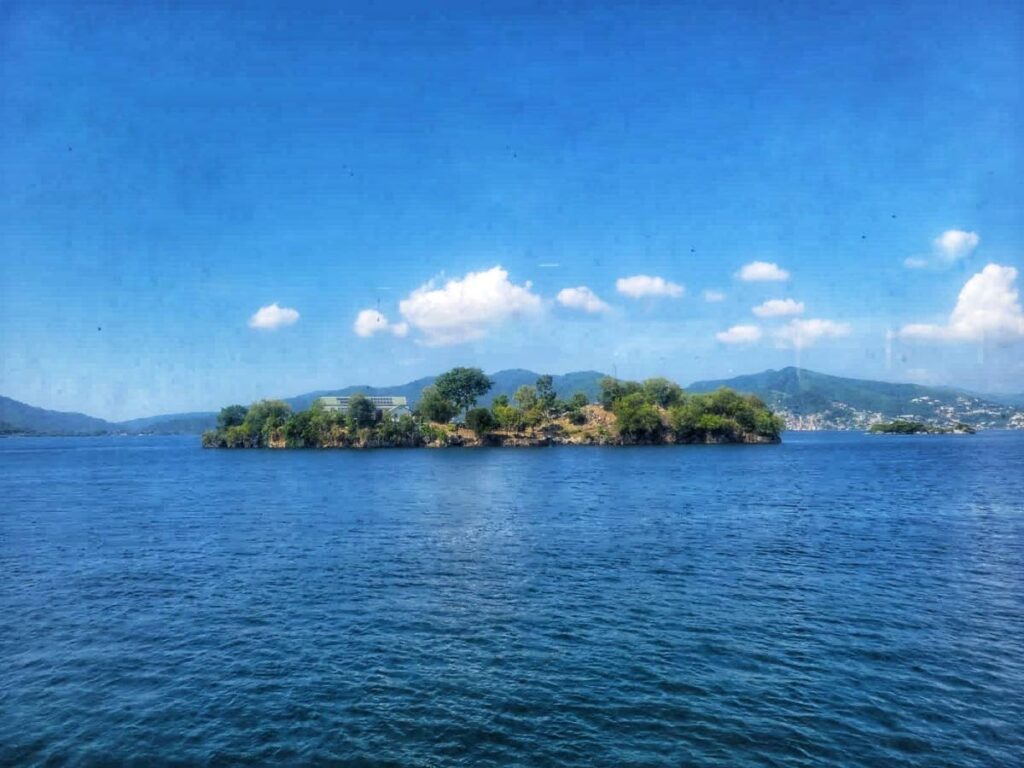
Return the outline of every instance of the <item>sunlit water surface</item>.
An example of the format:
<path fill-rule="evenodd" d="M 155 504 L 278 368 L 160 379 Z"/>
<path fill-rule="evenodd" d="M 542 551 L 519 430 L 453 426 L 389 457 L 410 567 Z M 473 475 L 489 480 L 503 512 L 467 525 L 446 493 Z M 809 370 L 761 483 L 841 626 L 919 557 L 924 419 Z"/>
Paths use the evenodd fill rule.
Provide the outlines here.
<path fill-rule="evenodd" d="M 1021 765 L 1024 741 L 1024 434 L 988 433 L 972 437 L 869 437 L 862 435 L 788 434 L 783 446 L 351 451 L 201 451 L 195 438 L 0 439 L 0 764 L 242 762 L 425 765 L 777 765 L 980 766 Z"/>

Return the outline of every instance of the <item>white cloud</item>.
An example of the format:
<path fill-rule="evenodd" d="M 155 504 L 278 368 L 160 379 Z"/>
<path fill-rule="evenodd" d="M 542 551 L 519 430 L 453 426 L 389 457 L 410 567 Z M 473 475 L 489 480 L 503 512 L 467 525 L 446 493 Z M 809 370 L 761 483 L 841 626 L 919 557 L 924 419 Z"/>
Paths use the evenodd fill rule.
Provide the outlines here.
<path fill-rule="evenodd" d="M 249 318 L 248 327 L 263 330 L 274 330 L 278 328 L 295 324 L 299 319 L 300 315 L 298 311 L 292 308 L 280 307 L 276 302 L 260 308 Z"/>
<path fill-rule="evenodd" d="M 567 288 L 560 290 L 556 297 L 558 303 L 568 308 L 577 309 L 590 313 L 600 313 L 610 310 L 610 306 L 599 298 L 591 289 L 585 286 L 580 286 L 573 288 Z"/>
<path fill-rule="evenodd" d="M 772 299 L 764 302 L 760 305 L 752 308 L 752 312 L 759 317 L 766 318 L 793 315 L 798 315 L 804 312 L 805 306 L 803 302 L 798 302 L 792 299 Z"/>
<path fill-rule="evenodd" d="M 360 337 L 367 338 L 379 333 L 389 333 L 400 338 L 406 336 L 408 332 L 408 324 L 404 322 L 394 324 L 390 323 L 382 313 L 374 309 L 365 309 L 359 312 L 353 324 L 353 331 Z"/>
<path fill-rule="evenodd" d="M 980 241 L 978 233 L 959 230 L 947 230 L 934 240 L 933 244 L 938 254 L 948 263 L 952 263 L 968 255 L 976 248 Z"/>
<path fill-rule="evenodd" d="M 1015 283 L 1018 273 L 1015 268 L 989 263 L 982 271 L 972 276 L 961 289 L 957 303 L 946 325 L 912 324 L 904 326 L 899 333 L 901 338 L 955 342 L 980 341 L 987 339 L 1006 341 L 1024 338 L 1024 313 L 1018 300 L 1019 294 Z"/>
<path fill-rule="evenodd" d="M 909 269 L 922 269 L 932 266 L 940 268 L 949 266 L 964 258 L 974 251 L 980 242 L 980 236 L 975 232 L 952 229 L 944 232 L 932 241 L 932 256 L 912 256 L 904 259 L 904 266 Z"/>
<path fill-rule="evenodd" d="M 726 297 L 725 293 L 716 290 L 708 289 L 703 291 L 703 297 L 706 303 L 716 303 L 724 301 Z"/>
<path fill-rule="evenodd" d="M 720 342 L 727 344 L 740 344 L 753 343 L 759 341 L 762 336 L 762 332 L 761 328 L 755 325 L 736 325 L 724 331 L 716 333 L 716 339 Z"/>
<path fill-rule="evenodd" d="M 662 277 L 643 275 L 635 275 L 625 278 L 621 278 L 616 281 L 616 288 L 618 292 L 631 298 L 656 297 L 666 297 L 677 298 L 682 296 L 685 290 L 683 286 L 666 280 Z"/>
<path fill-rule="evenodd" d="M 778 282 L 787 281 L 790 276 L 789 272 L 780 268 L 777 264 L 760 261 L 754 261 L 744 266 L 736 273 L 736 277 L 742 281 L 751 282 Z"/>
<path fill-rule="evenodd" d="M 774 333 L 777 344 L 783 347 L 793 347 L 799 349 L 810 347 L 822 338 L 831 338 L 849 335 L 850 329 L 849 324 L 822 319 L 801 319 L 795 318 L 786 325 L 778 329 Z"/>
<path fill-rule="evenodd" d="M 528 281 L 521 285 L 515 285 L 508 280 L 508 273 L 499 265 L 488 270 L 468 273 L 462 278 L 449 280 L 440 287 L 432 280 L 414 291 L 399 303 L 400 312 L 409 325 L 424 334 L 423 343 L 429 346 L 442 346 L 470 341 L 485 336 L 489 329 L 513 317 L 536 313 L 541 310 L 541 298 L 531 291 L 532 284 Z"/>

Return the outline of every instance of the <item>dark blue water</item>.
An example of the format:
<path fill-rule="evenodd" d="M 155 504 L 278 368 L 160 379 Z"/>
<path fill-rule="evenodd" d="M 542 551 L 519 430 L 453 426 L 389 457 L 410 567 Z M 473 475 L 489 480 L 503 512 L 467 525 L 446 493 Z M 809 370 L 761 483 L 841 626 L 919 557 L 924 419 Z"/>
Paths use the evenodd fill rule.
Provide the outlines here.
<path fill-rule="evenodd" d="M 0 439 L 0 764 L 261 762 L 292 764 L 333 761 L 356 765 L 782 765 L 977 766 L 1021 765 L 1024 738 L 1024 434 L 988 433 L 972 437 L 868 437 L 861 435 L 788 435 L 783 446 L 288 452 L 201 451 L 193 438 Z"/>

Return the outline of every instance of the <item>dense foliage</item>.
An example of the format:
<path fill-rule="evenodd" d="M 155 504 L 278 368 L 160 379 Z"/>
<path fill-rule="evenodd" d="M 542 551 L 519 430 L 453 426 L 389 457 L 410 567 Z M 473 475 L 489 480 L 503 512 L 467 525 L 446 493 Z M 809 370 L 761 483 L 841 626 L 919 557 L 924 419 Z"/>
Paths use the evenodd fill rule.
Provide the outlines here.
<path fill-rule="evenodd" d="M 478 441 L 517 441 L 525 445 L 555 437 L 575 436 L 575 442 L 621 443 L 776 441 L 784 424 L 755 396 L 743 396 L 725 388 L 709 394 L 687 394 L 676 384 L 660 377 L 637 383 L 605 377 L 600 383 L 599 402 L 602 407 L 590 405 L 586 394 L 577 392 L 566 400 L 559 399 L 550 376 L 540 376 L 534 386 L 522 385 L 510 400 L 505 394 L 494 398 L 490 408 L 474 407 L 476 400 L 488 391 L 489 381 L 479 369 L 457 368 L 439 377 L 434 385 L 424 389 L 413 415 L 406 413 L 394 418 L 377 410 L 370 399 L 359 393 L 351 396 L 346 414 L 326 409 L 317 401 L 310 409 L 295 413 L 282 401 L 262 400 L 247 408 L 234 404 L 223 409 L 218 418 L 218 428 L 202 435 L 205 447 L 269 447 L 410 446 L 428 444 L 459 444 L 470 430 Z M 463 412 L 461 425 L 453 421 Z"/>
<path fill-rule="evenodd" d="M 958 422 L 949 427 L 940 427 L 920 422 L 908 420 L 895 420 L 891 422 L 876 423 L 870 427 L 869 432 L 876 434 L 895 434 L 900 435 L 923 434 L 940 434 L 954 432 L 960 432 L 974 434 L 976 430 L 969 425 Z"/>
<path fill-rule="evenodd" d="M 466 412 L 475 405 L 478 398 L 486 394 L 492 388 L 492 382 L 480 368 L 456 367 L 439 376 L 433 384 L 440 396 L 454 404 L 459 412 Z"/>
<path fill-rule="evenodd" d="M 677 385 L 665 379 L 657 378 L 641 382 L 622 381 L 608 377 L 600 382 L 602 405 L 615 414 L 619 431 L 624 438 L 635 441 L 652 440 L 669 431 L 676 442 L 735 441 L 750 437 L 777 440 L 784 426 L 783 421 L 772 413 L 757 396 L 745 396 L 725 388 L 706 394 L 687 394 Z"/>

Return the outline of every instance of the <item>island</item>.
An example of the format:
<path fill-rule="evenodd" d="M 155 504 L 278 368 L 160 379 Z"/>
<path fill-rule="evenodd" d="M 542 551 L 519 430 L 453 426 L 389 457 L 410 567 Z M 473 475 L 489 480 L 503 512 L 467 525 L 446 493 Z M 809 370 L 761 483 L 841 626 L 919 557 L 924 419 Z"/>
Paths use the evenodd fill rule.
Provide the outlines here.
<path fill-rule="evenodd" d="M 868 430 L 870 434 L 905 435 L 928 434 L 976 434 L 975 428 L 962 422 L 956 422 L 948 426 L 939 426 L 922 422 L 906 420 L 895 420 L 890 422 L 881 422 L 873 424 Z"/>
<path fill-rule="evenodd" d="M 705 444 L 778 444 L 784 424 L 757 396 L 744 396 L 726 388 L 703 394 L 687 394 L 678 384 L 660 377 L 639 382 L 602 378 L 595 403 L 582 391 L 563 399 L 555 392 L 551 376 L 540 376 L 534 386 L 521 386 L 512 396 L 496 395 L 485 408 L 476 403 L 490 391 L 492 383 L 479 368 L 455 368 L 439 376 L 432 385 L 425 388 L 414 408 L 407 407 L 404 397 L 369 397 L 359 393 L 345 397 L 320 397 L 309 409 L 295 412 L 281 400 L 262 400 L 249 406 L 233 405 L 221 409 L 216 428 L 202 434 L 202 446 L 208 448 L 348 448 L 492 446 Z"/>

